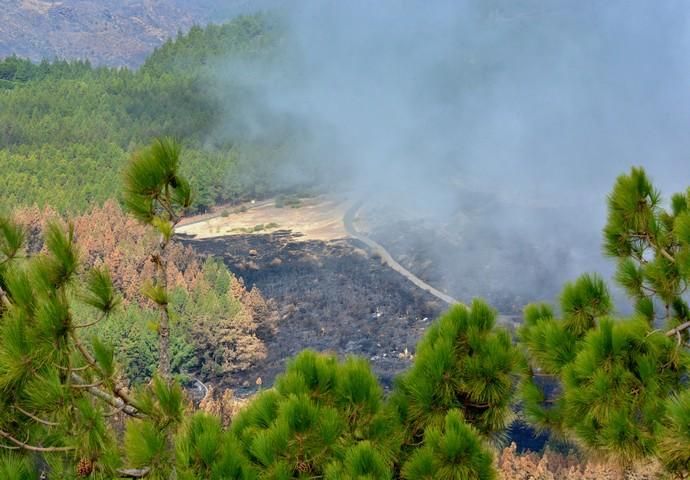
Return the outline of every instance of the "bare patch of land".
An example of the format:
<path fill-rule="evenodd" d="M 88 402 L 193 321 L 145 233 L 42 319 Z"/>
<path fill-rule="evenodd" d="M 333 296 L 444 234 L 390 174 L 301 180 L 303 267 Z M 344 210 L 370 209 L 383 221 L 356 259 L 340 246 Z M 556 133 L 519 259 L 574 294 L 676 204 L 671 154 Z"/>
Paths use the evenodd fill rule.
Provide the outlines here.
<path fill-rule="evenodd" d="M 225 208 L 211 217 L 192 218 L 177 228 L 177 233 L 192 236 L 198 239 L 205 239 L 232 235 L 251 234 L 268 234 L 280 231 L 290 231 L 294 241 L 309 241 L 313 240 L 330 241 L 347 238 L 348 236 L 343 223 L 343 217 L 349 205 L 345 200 L 321 196 L 284 202 L 280 199 L 274 199 L 253 203 L 249 202 L 238 206 Z"/>

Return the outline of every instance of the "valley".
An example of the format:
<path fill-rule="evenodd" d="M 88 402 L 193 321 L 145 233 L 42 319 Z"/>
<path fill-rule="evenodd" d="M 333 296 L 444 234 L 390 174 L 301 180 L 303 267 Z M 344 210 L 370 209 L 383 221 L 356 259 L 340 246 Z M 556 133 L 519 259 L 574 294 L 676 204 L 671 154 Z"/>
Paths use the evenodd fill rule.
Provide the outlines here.
<path fill-rule="evenodd" d="M 533 1 L 362 2 L 261 0 L 0 0 L 0 480 L 60 480 L 142 478 L 155 480 L 360 479 L 616 480 L 690 478 L 690 191 L 683 173 L 689 149 L 686 42 L 689 11 L 686 5 L 629 1 L 548 5 Z"/>

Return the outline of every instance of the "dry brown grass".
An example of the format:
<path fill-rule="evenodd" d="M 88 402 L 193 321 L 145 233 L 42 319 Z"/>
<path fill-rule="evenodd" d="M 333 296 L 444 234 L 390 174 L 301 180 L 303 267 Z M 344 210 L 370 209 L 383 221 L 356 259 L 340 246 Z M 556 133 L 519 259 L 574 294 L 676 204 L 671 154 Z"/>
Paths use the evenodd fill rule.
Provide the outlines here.
<path fill-rule="evenodd" d="M 199 405 L 199 409 L 209 414 L 216 416 L 221 419 L 223 426 L 227 428 L 236 414 L 250 402 L 252 398 L 240 398 L 236 397 L 231 389 L 225 389 L 221 391 L 217 391 L 210 386 L 205 396 L 201 401 Z"/>
<path fill-rule="evenodd" d="M 573 454 L 564 455 L 547 450 L 541 454 L 530 452 L 518 455 L 516 446 L 514 443 L 502 451 L 498 459 L 499 478 L 503 480 L 648 480 L 665 478 L 659 467 L 655 464 L 640 465 L 626 471 L 615 464 L 582 459 Z"/>

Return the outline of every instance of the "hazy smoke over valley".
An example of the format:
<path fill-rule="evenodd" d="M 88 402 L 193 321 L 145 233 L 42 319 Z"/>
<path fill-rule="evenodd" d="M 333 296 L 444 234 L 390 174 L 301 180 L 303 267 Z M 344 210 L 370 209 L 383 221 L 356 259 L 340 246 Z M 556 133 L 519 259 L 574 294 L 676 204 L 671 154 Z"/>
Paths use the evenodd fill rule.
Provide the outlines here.
<path fill-rule="evenodd" d="M 434 1 L 331 1 L 284 2 L 275 15 L 280 40 L 275 51 L 260 61 L 223 63 L 214 82 L 229 114 L 218 131 L 231 137 L 234 131 L 263 142 L 286 137 L 290 140 L 276 174 L 276 181 L 336 183 L 369 199 L 368 205 L 394 205 L 429 228 L 431 218 L 446 231 L 450 240 L 438 243 L 433 253 L 436 263 L 448 269 L 443 278 L 450 291 L 465 276 L 489 276 L 492 291 L 514 288 L 518 296 L 549 297 L 560 289 L 561 282 L 585 271 L 610 272 L 610 266 L 600 253 L 600 233 L 604 223 L 605 198 L 616 177 L 634 165 L 643 165 L 666 197 L 690 183 L 687 173 L 690 165 L 690 28 L 690 6 L 685 1 Z"/>

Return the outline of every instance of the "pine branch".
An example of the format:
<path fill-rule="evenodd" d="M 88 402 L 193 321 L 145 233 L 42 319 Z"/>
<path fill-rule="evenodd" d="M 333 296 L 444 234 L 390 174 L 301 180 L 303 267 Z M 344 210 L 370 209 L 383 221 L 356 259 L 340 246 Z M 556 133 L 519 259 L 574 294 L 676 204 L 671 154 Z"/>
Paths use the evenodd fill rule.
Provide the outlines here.
<path fill-rule="evenodd" d="M 118 476 L 119 474 L 121 478 L 144 478 L 150 472 L 150 468 L 145 468 L 141 469 L 117 469 Z"/>
<path fill-rule="evenodd" d="M 62 371 L 66 371 L 73 372 L 84 371 L 94 367 L 90 366 L 92 365 L 88 365 L 80 367 L 72 367 L 70 368 L 64 367 L 60 365 L 55 365 L 55 367 Z"/>
<path fill-rule="evenodd" d="M 83 388 L 87 389 L 101 386 L 104 382 L 103 380 L 99 380 L 99 381 L 88 384 L 78 384 L 70 385 L 74 388 Z"/>
<path fill-rule="evenodd" d="M 73 330 L 70 335 L 77 348 L 90 366 L 99 372 L 103 376 L 104 376 L 102 371 L 98 365 L 95 359 L 79 340 L 75 332 Z M 123 387 L 114 384 L 113 392 L 117 398 L 119 398 L 124 404 L 129 405 L 136 411 L 142 410 L 136 403 L 125 391 Z M 121 406 L 110 403 L 113 406 L 118 408 Z M 78 383 L 85 384 L 83 380 Z M 71 378 L 75 378 L 74 373 Z M 126 411 L 124 412 L 132 415 Z"/>
<path fill-rule="evenodd" d="M 667 332 L 666 331 L 666 336 L 670 337 L 690 328 L 690 321 L 687 321 Z"/>
<path fill-rule="evenodd" d="M 645 232 L 643 233 L 633 233 L 629 234 L 631 237 L 643 240 L 645 240 L 655 249 L 663 256 L 672 263 L 676 263 L 675 258 L 663 247 L 662 247 L 655 242 L 649 232 Z M 640 258 L 641 261 L 644 260 Z"/>
<path fill-rule="evenodd" d="M 3 288 L 0 285 L 0 301 L 1 299 L 3 305 L 7 308 L 11 307 L 12 304 Z"/>
<path fill-rule="evenodd" d="M 123 403 L 122 407 L 119 407 L 109 412 L 103 414 L 104 417 L 111 417 L 123 412 L 123 411 L 126 406 L 127 405 Z"/>
<path fill-rule="evenodd" d="M 136 407 L 136 404 L 130 401 L 126 402 L 116 390 L 115 392 L 117 396 L 112 395 L 107 392 L 96 387 L 89 387 L 87 390 L 90 394 L 104 401 L 113 407 L 118 408 L 122 408 L 122 411 L 129 416 L 136 418 L 143 419 L 147 418 L 146 414 L 141 413 L 140 409 Z M 81 384 L 85 384 L 84 379 L 72 372 L 72 380 Z"/>
<path fill-rule="evenodd" d="M 95 325 L 105 318 L 105 314 L 103 315 L 102 315 L 97 319 L 95 321 L 80 325 L 73 325 L 74 330 L 75 329 L 81 329 L 90 327 Z"/>
<path fill-rule="evenodd" d="M 659 248 L 660 253 L 668 260 L 673 263 L 675 264 L 676 262 L 675 258 L 664 248 Z"/>
<path fill-rule="evenodd" d="M 8 433 L 0 429 L 0 437 L 4 438 L 14 444 L 20 449 L 36 452 L 42 452 L 46 453 L 55 452 L 67 452 L 76 450 L 76 447 L 43 447 L 31 445 L 21 441 L 17 439 Z"/>
<path fill-rule="evenodd" d="M 18 411 L 39 423 L 40 423 L 47 426 L 57 426 L 60 424 L 59 423 L 47 421 L 36 416 L 16 405 L 13 407 L 18 410 Z"/>

